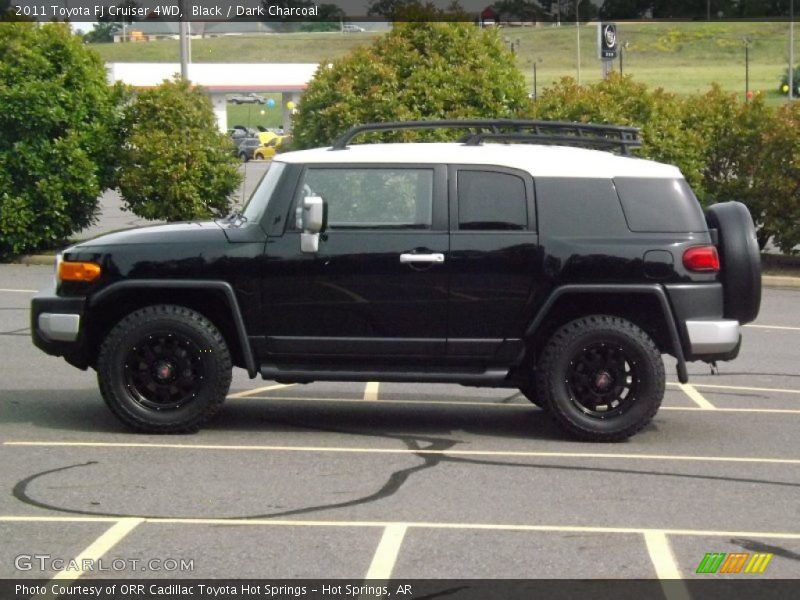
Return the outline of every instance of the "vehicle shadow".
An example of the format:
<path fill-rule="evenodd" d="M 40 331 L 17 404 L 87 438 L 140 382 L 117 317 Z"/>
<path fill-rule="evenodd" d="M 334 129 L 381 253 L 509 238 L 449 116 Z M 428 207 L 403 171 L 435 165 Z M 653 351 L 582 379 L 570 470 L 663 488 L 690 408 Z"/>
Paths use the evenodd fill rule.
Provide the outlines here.
<path fill-rule="evenodd" d="M 534 406 L 471 406 L 466 402 L 455 405 L 432 401 L 423 405 L 417 404 L 384 403 L 380 401 L 342 402 L 238 398 L 227 400 L 218 415 L 197 434 L 189 437 L 195 438 L 207 431 L 218 433 L 275 433 L 301 431 L 315 431 L 372 437 L 390 435 L 399 436 L 446 437 L 458 441 L 460 433 L 493 437 L 550 440 L 565 440 L 564 436 L 544 411 Z M 101 434 L 121 434 L 144 439 L 143 435 L 134 433 L 116 419 L 106 406 L 96 390 L 13 390 L 2 393 L 0 425 L 13 425 L 5 437 L 31 438 L 38 429 Z"/>

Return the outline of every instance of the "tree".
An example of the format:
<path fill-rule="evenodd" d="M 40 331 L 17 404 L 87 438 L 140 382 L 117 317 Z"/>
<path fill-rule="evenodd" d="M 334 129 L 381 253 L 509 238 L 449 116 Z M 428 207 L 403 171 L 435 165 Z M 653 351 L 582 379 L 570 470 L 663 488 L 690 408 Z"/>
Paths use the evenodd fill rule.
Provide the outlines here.
<path fill-rule="evenodd" d="M 210 101 L 203 91 L 176 76 L 172 81 L 166 80 L 156 88 L 141 91 L 125 109 L 126 143 L 121 159 L 119 178 L 119 188 L 128 210 L 143 218 L 173 221 L 218 217 L 227 213 L 230 205 L 229 197 L 242 180 L 229 139 L 219 132 Z"/>
<path fill-rule="evenodd" d="M 396 23 L 392 32 L 368 46 L 358 48 L 349 55 L 330 64 L 320 66 L 301 101 L 294 125 L 294 141 L 300 147 L 310 147 L 330 144 L 339 134 L 355 124 L 378 121 L 470 117 L 512 117 L 528 106 L 524 78 L 515 66 L 513 57 L 503 44 L 495 30 L 481 30 L 467 23 L 406 22 Z M 403 139 L 440 139 L 446 132 L 406 132 L 398 136 Z"/>
<path fill-rule="evenodd" d="M 105 22 L 101 21 L 94 24 L 93 29 L 85 34 L 82 38 L 88 43 L 108 43 L 113 42 L 114 34 L 121 30 L 122 26 L 121 22 Z"/>
<path fill-rule="evenodd" d="M 0 29 L 0 192 L 0 257 L 61 245 L 72 234 L 93 223 L 100 191 L 114 185 L 114 170 L 117 150 L 120 146 L 120 122 L 117 106 L 122 94 L 121 87 L 108 87 L 103 61 L 63 24 L 46 24 L 38 27 L 30 23 L 4 23 Z"/>

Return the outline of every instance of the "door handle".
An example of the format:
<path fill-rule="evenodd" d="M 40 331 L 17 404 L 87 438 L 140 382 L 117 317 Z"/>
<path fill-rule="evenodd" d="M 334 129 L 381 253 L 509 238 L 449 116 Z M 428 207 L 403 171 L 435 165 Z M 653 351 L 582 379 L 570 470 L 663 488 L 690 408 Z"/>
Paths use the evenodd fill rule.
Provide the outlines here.
<path fill-rule="evenodd" d="M 426 263 L 444 263 L 445 259 L 443 253 L 431 253 L 427 254 L 415 253 L 404 253 L 400 255 L 400 262 L 403 264 Z"/>

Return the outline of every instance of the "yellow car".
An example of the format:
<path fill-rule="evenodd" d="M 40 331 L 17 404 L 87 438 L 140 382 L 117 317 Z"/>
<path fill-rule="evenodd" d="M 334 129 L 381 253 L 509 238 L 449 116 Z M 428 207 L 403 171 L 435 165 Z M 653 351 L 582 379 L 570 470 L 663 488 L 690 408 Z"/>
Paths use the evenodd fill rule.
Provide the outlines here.
<path fill-rule="evenodd" d="M 272 160 L 283 144 L 288 142 L 291 138 L 290 134 L 284 136 L 276 136 L 271 139 L 265 144 L 263 144 L 257 148 L 254 152 L 253 158 L 259 160 Z"/>

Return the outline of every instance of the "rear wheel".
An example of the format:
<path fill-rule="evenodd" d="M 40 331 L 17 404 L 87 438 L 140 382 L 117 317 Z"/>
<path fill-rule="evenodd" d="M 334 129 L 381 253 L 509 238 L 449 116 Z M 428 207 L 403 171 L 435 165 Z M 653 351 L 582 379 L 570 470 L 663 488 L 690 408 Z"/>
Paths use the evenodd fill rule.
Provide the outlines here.
<path fill-rule="evenodd" d="M 229 350 L 219 330 L 203 316 L 187 308 L 173 305 L 157 305 L 143 308 L 128 315 L 111 330 L 101 346 L 97 368 L 101 394 L 113 413 L 127 425 L 137 430 L 152 433 L 193 432 L 215 415 L 225 399 L 230 385 L 232 365 Z"/>
<path fill-rule="evenodd" d="M 660 406 L 664 394 L 665 380 L 664 368 L 659 351 L 648 335 L 636 325 L 622 318 L 603 315 L 594 315 L 570 322 L 555 333 L 546 344 L 536 368 L 535 385 L 536 396 L 561 427 L 575 438 L 592 441 L 620 441 L 632 436 L 650 422 Z"/>

